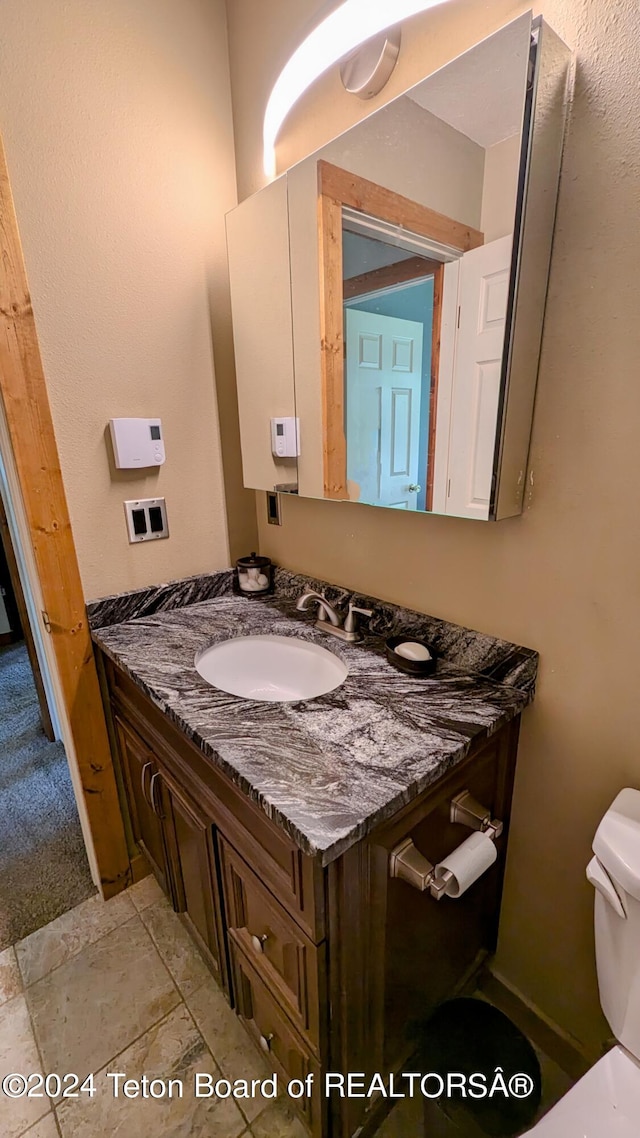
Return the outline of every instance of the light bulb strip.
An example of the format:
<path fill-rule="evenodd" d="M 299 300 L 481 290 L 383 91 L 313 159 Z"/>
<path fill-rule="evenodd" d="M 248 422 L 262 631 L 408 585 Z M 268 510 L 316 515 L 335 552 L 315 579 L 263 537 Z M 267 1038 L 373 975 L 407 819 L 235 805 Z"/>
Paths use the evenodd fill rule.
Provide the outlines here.
<path fill-rule="evenodd" d="M 306 90 L 333 65 L 368 40 L 403 20 L 441 4 L 448 0 L 346 0 L 343 4 L 323 20 L 296 49 L 281 72 L 270 94 L 265 113 L 263 135 L 265 175 L 273 178 L 276 172 L 275 145 L 279 131 L 290 110 Z"/>

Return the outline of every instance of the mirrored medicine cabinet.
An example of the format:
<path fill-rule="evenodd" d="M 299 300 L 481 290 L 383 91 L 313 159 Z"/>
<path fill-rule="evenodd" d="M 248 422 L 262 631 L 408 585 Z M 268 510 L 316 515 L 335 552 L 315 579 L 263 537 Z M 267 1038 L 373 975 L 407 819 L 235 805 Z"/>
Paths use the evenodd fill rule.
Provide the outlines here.
<path fill-rule="evenodd" d="M 226 217 L 244 479 L 246 487 L 400 509 L 495 521 L 518 514 L 522 509 L 560 167 L 571 54 L 545 22 L 526 13 L 379 109 L 238 206 Z"/>

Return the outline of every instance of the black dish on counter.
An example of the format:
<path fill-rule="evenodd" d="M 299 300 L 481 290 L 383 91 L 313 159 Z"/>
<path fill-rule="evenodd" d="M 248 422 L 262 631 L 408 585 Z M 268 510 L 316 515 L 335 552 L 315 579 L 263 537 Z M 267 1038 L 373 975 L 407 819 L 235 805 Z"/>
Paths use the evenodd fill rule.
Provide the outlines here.
<path fill-rule="evenodd" d="M 427 676 L 436 670 L 437 655 L 433 648 L 424 640 L 405 635 L 397 635 L 386 639 L 386 653 L 388 661 L 398 669 L 408 674 L 418 676 Z M 412 644 L 419 645 L 430 653 L 430 658 L 419 660 L 410 659 L 399 654 L 396 650 L 401 644 Z"/>

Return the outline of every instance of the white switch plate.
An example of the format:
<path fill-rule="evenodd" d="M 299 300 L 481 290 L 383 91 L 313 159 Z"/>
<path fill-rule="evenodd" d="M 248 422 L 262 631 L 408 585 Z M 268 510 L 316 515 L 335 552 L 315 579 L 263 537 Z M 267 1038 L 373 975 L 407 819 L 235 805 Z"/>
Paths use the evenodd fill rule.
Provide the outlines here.
<path fill-rule="evenodd" d="M 165 499 L 161 498 L 139 500 L 129 500 L 124 502 L 125 512 L 130 543 L 134 543 L 169 537 L 169 532 Z"/>

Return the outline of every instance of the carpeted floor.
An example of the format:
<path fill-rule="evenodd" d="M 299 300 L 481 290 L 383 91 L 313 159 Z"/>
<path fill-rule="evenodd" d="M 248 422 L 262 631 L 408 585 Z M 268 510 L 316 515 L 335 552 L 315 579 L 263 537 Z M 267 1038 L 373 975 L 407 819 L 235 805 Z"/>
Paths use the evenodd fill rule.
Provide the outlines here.
<path fill-rule="evenodd" d="M 14 943 L 73 907 L 96 892 L 90 874 L 64 749 L 60 742 L 48 742 L 41 728 L 36 694 L 25 645 L 17 644 L 0 650 L 0 950 Z"/>

